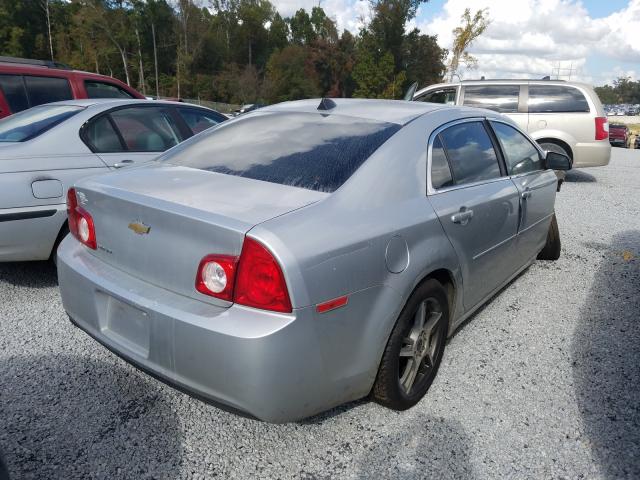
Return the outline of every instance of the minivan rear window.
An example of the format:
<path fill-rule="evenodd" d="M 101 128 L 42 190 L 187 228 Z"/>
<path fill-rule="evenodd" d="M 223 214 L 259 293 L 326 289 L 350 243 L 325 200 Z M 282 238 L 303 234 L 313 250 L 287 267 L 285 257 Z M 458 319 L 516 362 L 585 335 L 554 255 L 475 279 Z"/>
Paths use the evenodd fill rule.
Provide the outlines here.
<path fill-rule="evenodd" d="M 572 87 L 548 85 L 529 85 L 529 94 L 528 109 L 529 113 L 574 113 L 591 112 L 587 100 L 581 91 Z"/>
<path fill-rule="evenodd" d="M 518 112 L 518 108 L 520 89 L 519 85 L 485 85 L 481 86 L 466 86 L 464 92 L 464 105 L 473 107 L 490 109 L 502 113 L 514 113 Z"/>
<path fill-rule="evenodd" d="M 275 113 L 265 112 L 222 124 L 187 141 L 173 149 L 158 159 L 172 164 L 325 192 L 334 192 L 386 141 L 402 127 L 396 124 L 338 115 L 307 113 Z"/>

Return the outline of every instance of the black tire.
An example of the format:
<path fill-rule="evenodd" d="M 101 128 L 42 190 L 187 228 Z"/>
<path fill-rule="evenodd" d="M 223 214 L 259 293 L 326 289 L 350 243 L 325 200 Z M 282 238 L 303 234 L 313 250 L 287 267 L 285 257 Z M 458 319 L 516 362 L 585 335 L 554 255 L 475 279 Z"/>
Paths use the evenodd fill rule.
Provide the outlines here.
<path fill-rule="evenodd" d="M 561 241 L 556 217 L 554 213 L 552 218 L 548 233 L 547 240 L 545 245 L 538 255 L 538 260 L 549 260 L 554 261 L 559 259 L 561 251 Z"/>
<path fill-rule="evenodd" d="M 380 404 L 396 410 L 405 410 L 413 406 L 426 394 L 436 375 L 442 359 L 448 330 L 449 311 L 446 291 L 440 283 L 433 279 L 428 279 L 418 286 L 409 298 L 392 331 L 382 357 L 376 380 L 372 390 L 372 398 Z M 419 309 L 424 305 L 424 325 L 434 321 L 429 333 L 425 332 L 412 345 L 408 345 L 409 335 L 415 333 Z M 408 393 L 401 384 L 401 380 L 410 367 L 410 361 L 416 369 L 415 380 L 410 384 Z M 418 350 L 426 344 L 427 351 L 421 360 L 416 361 L 416 357 L 401 357 L 401 350 L 410 349 Z M 437 313 L 441 314 L 437 321 Z"/>

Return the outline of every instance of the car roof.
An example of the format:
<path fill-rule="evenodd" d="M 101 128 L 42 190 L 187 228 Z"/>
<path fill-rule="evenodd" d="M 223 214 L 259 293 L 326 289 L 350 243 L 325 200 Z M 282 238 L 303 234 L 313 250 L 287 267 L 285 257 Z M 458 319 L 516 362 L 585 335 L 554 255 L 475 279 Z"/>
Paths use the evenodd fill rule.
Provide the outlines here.
<path fill-rule="evenodd" d="M 264 112 L 292 112 L 326 114 L 336 114 L 403 125 L 424 114 L 445 108 L 459 108 L 436 104 L 396 100 L 352 99 L 335 98 L 329 99 L 312 99 L 286 102 L 264 107 L 255 111 L 255 114 L 264 114 Z M 326 109 L 319 108 L 322 102 L 326 102 Z"/>
<path fill-rule="evenodd" d="M 145 105 L 157 104 L 163 104 L 179 106 L 183 107 L 187 106 L 208 109 L 207 107 L 181 102 L 162 100 L 132 99 L 104 98 L 97 98 L 95 99 L 74 99 L 48 103 L 47 105 L 63 105 L 87 107 L 94 107 L 99 108 L 104 107 L 113 108 L 111 107 L 123 106 L 141 103 Z"/>
<path fill-rule="evenodd" d="M 416 95 L 423 92 L 428 89 L 436 88 L 449 87 L 453 86 L 482 85 L 509 84 L 528 85 L 532 84 L 549 85 L 560 85 L 577 86 L 587 88 L 591 88 L 591 85 L 582 82 L 559 80 L 529 79 L 477 79 L 473 80 L 464 80 L 456 82 L 442 83 L 429 85 L 418 90 L 415 94 Z"/>

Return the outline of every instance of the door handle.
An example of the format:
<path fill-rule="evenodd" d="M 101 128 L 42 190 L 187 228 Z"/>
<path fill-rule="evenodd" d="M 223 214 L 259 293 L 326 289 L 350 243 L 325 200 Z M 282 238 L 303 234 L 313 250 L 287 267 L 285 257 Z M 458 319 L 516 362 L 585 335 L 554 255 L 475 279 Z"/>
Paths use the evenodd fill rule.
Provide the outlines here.
<path fill-rule="evenodd" d="M 528 188 L 522 192 L 521 197 L 524 200 L 529 199 L 532 195 L 532 193 Z"/>
<path fill-rule="evenodd" d="M 126 159 L 114 164 L 114 168 L 121 168 L 125 167 L 134 163 L 134 161 L 129 159 Z"/>
<path fill-rule="evenodd" d="M 466 207 L 462 207 L 459 212 L 451 216 L 451 221 L 458 224 L 465 225 L 472 219 L 473 215 L 473 210 L 466 209 Z"/>

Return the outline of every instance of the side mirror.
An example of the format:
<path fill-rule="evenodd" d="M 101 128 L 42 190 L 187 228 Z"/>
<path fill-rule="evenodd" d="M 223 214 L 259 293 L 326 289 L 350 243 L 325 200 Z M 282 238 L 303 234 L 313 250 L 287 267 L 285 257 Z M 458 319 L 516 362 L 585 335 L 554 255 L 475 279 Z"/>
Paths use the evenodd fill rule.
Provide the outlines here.
<path fill-rule="evenodd" d="M 572 162 L 570 158 L 566 155 L 558 152 L 548 151 L 546 154 L 545 163 L 547 169 L 566 171 L 572 169 Z"/>

